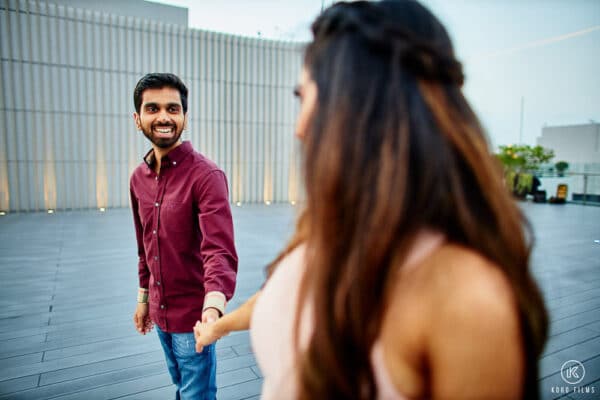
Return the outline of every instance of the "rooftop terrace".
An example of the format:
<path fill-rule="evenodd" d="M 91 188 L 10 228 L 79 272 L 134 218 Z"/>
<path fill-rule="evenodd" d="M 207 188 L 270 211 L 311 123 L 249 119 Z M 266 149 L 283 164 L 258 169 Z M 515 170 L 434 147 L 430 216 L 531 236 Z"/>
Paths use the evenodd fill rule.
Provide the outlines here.
<path fill-rule="evenodd" d="M 54 214 L 8 214 L 0 219 L 0 399 L 169 399 L 174 393 L 156 334 L 140 336 L 133 327 L 132 319 L 137 285 L 136 254 L 130 209 L 111 209 L 104 213 L 89 211 L 58 212 Z M 541 390 L 544 398 L 591 399 L 600 394 L 600 207 L 522 203 L 523 208 L 533 224 L 536 237 L 532 269 L 544 291 L 551 316 L 551 336 L 541 362 Z M 264 267 L 282 247 L 293 228 L 295 208 L 287 205 L 245 205 L 233 208 L 237 247 L 240 260 L 237 292 L 228 309 L 234 309 L 259 288 L 264 278 Z M 258 399 L 262 380 L 250 347 L 248 332 L 226 336 L 217 345 L 219 399 Z M 561 377 L 560 368 L 569 360 L 579 360 L 585 367 L 584 379 L 575 385 L 566 384 Z M 576 393 L 587 388 L 596 394 Z"/>

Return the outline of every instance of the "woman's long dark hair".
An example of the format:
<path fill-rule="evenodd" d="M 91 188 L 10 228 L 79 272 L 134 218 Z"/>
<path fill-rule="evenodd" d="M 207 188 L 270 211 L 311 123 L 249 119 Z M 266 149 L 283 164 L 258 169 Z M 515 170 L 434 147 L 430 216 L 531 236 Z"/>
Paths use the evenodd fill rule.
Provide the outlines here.
<path fill-rule="evenodd" d="M 542 298 L 528 268 L 532 237 L 527 222 L 503 185 L 501 170 L 491 155 L 480 124 L 461 92 L 463 77 L 461 64 L 456 60 L 447 31 L 430 12 L 415 1 L 387 1 L 375 3 L 362 1 L 336 4 L 325 11 L 312 25 L 314 38 L 305 51 L 305 66 L 318 87 L 318 101 L 306 139 L 304 167 L 307 202 L 295 235 L 284 254 L 301 242 L 307 243 L 307 272 L 301 288 L 300 298 L 310 297 L 314 302 L 314 330 L 307 349 L 298 352 L 300 399 L 374 399 L 377 392 L 370 360 L 372 347 L 379 334 L 386 306 L 384 295 L 413 239 L 421 229 L 430 228 L 444 233 L 448 241 L 473 249 L 497 265 L 509 281 L 518 304 L 525 362 L 524 398 L 538 398 L 537 362 L 546 338 L 547 317 Z"/>

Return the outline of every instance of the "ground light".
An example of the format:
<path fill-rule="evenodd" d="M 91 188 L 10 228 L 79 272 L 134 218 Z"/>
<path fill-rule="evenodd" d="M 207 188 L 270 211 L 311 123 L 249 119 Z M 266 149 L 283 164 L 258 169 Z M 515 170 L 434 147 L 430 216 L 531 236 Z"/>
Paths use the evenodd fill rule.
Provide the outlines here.
<path fill-rule="evenodd" d="M 0 216 L 5 216 L 7 213 L 4 211 L 0 211 Z"/>
<path fill-rule="evenodd" d="M 242 203 L 238 201 L 237 203 L 236 201 L 236 206 L 241 207 L 242 205 Z"/>
<path fill-rule="evenodd" d="M 266 206 L 267 205 L 270 205 L 272 203 L 269 201 L 265 201 Z"/>
<path fill-rule="evenodd" d="M 102 207 L 100 207 L 99 210 L 101 212 L 105 212 L 106 210 L 106 208 Z"/>
<path fill-rule="evenodd" d="M 48 214 L 52 214 L 56 211 L 53 209 L 48 209 L 47 212 Z"/>

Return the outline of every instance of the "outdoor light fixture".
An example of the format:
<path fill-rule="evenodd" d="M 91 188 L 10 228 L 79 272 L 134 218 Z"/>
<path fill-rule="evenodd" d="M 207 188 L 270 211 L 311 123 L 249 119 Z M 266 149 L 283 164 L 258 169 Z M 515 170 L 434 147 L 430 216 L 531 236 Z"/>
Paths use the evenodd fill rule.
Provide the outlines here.
<path fill-rule="evenodd" d="M 100 212 L 104 212 L 107 210 L 103 207 L 100 207 L 99 210 Z"/>
<path fill-rule="evenodd" d="M 48 209 L 47 212 L 49 214 L 53 214 L 54 212 L 54 210 L 52 209 Z"/>
<path fill-rule="evenodd" d="M 266 206 L 267 205 L 270 205 L 272 203 L 269 201 L 265 201 Z"/>
<path fill-rule="evenodd" d="M 4 211 L 0 211 L 0 216 L 5 216 L 6 214 L 6 212 Z"/>
<path fill-rule="evenodd" d="M 241 207 L 242 203 L 238 201 L 236 204 L 236 206 Z"/>
<path fill-rule="evenodd" d="M 294 206 L 296 203 L 295 201 L 290 201 L 290 204 Z"/>

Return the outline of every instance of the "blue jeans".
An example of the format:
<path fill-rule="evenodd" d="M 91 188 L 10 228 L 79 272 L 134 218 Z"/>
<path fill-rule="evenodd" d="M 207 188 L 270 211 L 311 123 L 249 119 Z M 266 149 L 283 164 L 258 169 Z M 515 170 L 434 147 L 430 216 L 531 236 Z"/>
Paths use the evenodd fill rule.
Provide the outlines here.
<path fill-rule="evenodd" d="M 216 400 L 216 362 L 215 343 L 209 346 L 205 346 L 201 353 L 196 353 L 195 348 L 195 341 L 193 333 L 169 333 L 162 331 L 159 327 L 155 325 L 159 338 L 165 354 L 168 369 L 173 382 L 177 386 L 176 400 Z"/>

